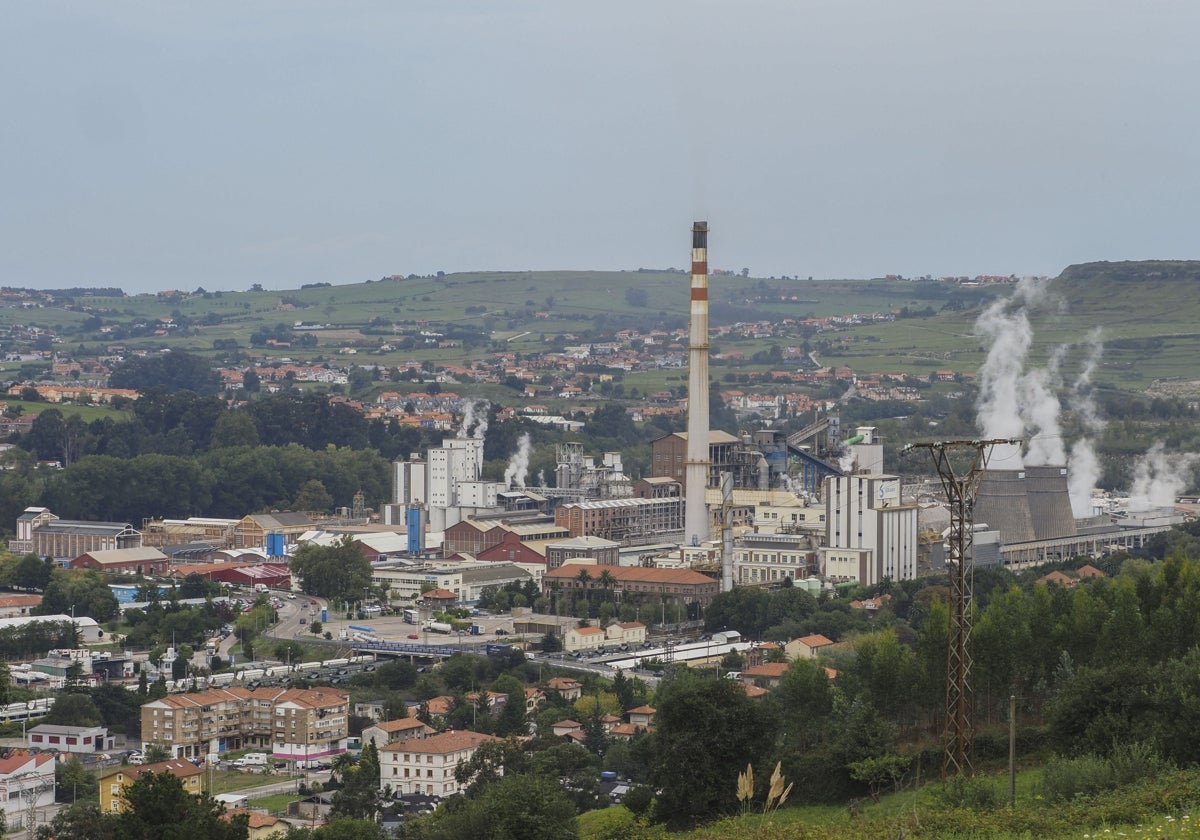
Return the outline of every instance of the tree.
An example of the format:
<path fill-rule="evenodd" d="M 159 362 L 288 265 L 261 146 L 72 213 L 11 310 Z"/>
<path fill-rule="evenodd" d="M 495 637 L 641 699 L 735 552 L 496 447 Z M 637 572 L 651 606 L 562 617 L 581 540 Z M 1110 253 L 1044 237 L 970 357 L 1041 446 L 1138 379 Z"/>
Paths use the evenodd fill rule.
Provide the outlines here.
<path fill-rule="evenodd" d="M 159 387 L 167 392 L 190 391 L 199 395 L 219 393 L 221 386 L 220 377 L 205 358 L 182 351 L 174 351 L 157 356 L 132 356 L 114 367 L 109 378 L 110 387 L 135 389 L 141 391 Z"/>
<path fill-rule="evenodd" d="M 88 802 L 80 802 L 58 812 L 49 824 L 39 825 L 36 831 L 36 840 L 120 840 L 114 815 L 101 813 L 97 804 Z"/>
<path fill-rule="evenodd" d="M 302 591 L 308 594 L 339 600 L 348 600 L 358 597 L 371 583 L 371 568 L 360 547 L 348 535 L 334 545 L 322 546 L 310 543 L 299 548 L 295 553 L 290 564 L 292 573 L 300 578 Z"/>
<path fill-rule="evenodd" d="M 55 800 L 61 803 L 72 803 L 96 800 L 98 795 L 98 784 L 96 776 L 85 768 L 77 756 L 72 755 L 66 762 L 58 762 L 55 767 Z"/>
<path fill-rule="evenodd" d="M 310 479 L 302 485 L 292 505 L 296 510 L 307 511 L 325 512 L 333 508 L 334 500 L 327 490 L 324 484 L 319 479 Z"/>
<path fill-rule="evenodd" d="M 378 752 L 374 742 L 365 745 L 357 762 L 344 768 L 342 772 L 342 788 L 335 793 L 332 801 L 330 815 L 336 817 L 373 820 L 379 811 L 378 794 L 380 775 Z"/>
<path fill-rule="evenodd" d="M 184 789 L 182 780 L 168 772 L 143 774 L 125 789 L 124 797 L 129 809 L 114 817 L 117 825 L 117 836 L 131 840 L 180 840 L 203 837 L 209 840 L 246 840 L 249 834 L 247 813 L 225 816 L 225 805 L 215 802 L 210 794 L 194 795 Z"/>
<path fill-rule="evenodd" d="M 84 726 L 96 726 L 101 724 L 101 715 L 93 700 L 87 694 L 71 693 L 64 693 L 59 695 L 57 699 L 44 718 L 42 723 L 57 725 Z"/>
<path fill-rule="evenodd" d="M 152 764 L 171 759 L 171 750 L 164 744 L 153 742 L 146 746 L 143 756 L 145 764 Z"/>
<path fill-rule="evenodd" d="M 28 590 L 44 590 L 48 584 L 51 576 L 52 564 L 48 561 L 43 560 L 31 551 L 23 556 L 16 567 L 14 577 L 14 583 L 17 587 Z"/>
<path fill-rule="evenodd" d="M 416 824 L 414 836 L 424 840 L 461 840 L 466 837 L 475 840 L 577 840 L 578 836 L 574 806 L 563 791 L 557 779 L 540 776 L 506 775 L 489 785 L 476 797 L 450 801 L 442 806 L 432 815 Z"/>
<path fill-rule="evenodd" d="M 542 653 L 552 653 L 561 651 L 563 647 L 562 641 L 552 628 L 543 635 L 540 646 Z"/>
<path fill-rule="evenodd" d="M 660 788 L 655 816 L 672 827 L 682 827 L 735 811 L 737 804 L 735 779 L 745 766 L 755 760 L 761 761 L 768 751 L 773 731 L 762 706 L 749 699 L 742 687 L 727 679 L 681 673 L 660 687 L 655 719 L 656 727 L 649 744 L 653 761 L 650 773 L 652 783 Z"/>

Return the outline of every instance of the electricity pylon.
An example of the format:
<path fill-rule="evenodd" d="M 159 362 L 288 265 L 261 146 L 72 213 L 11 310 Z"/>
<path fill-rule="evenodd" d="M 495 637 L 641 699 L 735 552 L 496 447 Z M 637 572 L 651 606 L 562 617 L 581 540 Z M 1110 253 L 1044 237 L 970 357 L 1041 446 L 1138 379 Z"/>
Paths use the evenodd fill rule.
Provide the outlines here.
<path fill-rule="evenodd" d="M 1020 440 L 992 439 L 988 440 L 963 440 L 908 444 L 902 449 L 903 454 L 915 449 L 929 449 L 945 492 L 950 512 L 947 563 L 952 597 L 947 658 L 943 744 L 942 779 L 955 775 L 972 776 L 973 731 L 972 720 L 974 695 L 971 680 L 973 660 L 971 643 L 974 557 L 973 552 L 973 510 L 977 492 L 984 476 L 993 446 L 1000 444 L 1019 444 Z M 949 457 L 949 449 L 973 448 L 976 454 L 965 475 L 956 475 Z"/>

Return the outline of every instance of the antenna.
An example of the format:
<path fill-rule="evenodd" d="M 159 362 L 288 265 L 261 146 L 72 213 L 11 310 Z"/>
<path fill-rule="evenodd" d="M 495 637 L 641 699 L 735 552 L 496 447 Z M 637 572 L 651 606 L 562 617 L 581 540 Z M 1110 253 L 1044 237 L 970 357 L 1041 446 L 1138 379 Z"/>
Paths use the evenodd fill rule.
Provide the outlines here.
<path fill-rule="evenodd" d="M 1011 439 L 958 440 L 929 443 L 911 443 L 902 448 L 901 455 L 916 449 L 929 449 L 945 491 L 950 512 L 947 564 L 952 598 L 948 646 L 945 694 L 945 719 L 942 779 L 952 775 L 973 775 L 972 761 L 973 745 L 972 715 L 974 695 L 972 685 L 971 603 L 973 599 L 973 506 L 994 446 L 1004 444 L 1017 445 L 1022 441 Z M 967 449 L 976 451 L 971 465 L 964 475 L 956 475 L 949 457 L 949 449 Z"/>

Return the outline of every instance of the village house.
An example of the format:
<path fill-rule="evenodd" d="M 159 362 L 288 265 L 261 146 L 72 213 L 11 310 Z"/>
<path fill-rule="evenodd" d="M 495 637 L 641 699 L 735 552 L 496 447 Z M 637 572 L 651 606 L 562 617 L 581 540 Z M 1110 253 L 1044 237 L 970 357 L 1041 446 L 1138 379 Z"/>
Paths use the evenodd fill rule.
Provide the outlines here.
<path fill-rule="evenodd" d="M 118 813 L 125 810 L 127 804 L 124 797 L 125 789 L 142 775 L 149 773 L 157 774 L 166 772 L 180 779 L 186 792 L 199 796 L 202 791 L 202 782 L 204 770 L 190 761 L 179 759 L 137 766 L 120 766 L 100 776 L 98 781 L 99 787 L 100 807 L 101 813 Z"/>
<path fill-rule="evenodd" d="M 443 798 L 462 792 L 464 786 L 454 776 L 459 765 L 469 760 L 481 745 L 502 741 L 494 736 L 469 731 L 451 730 L 427 738 L 407 740 L 380 748 L 380 787 L 401 794 L 422 793 Z"/>
<path fill-rule="evenodd" d="M 374 743 L 377 747 L 381 747 L 404 740 L 428 737 L 436 732 L 431 727 L 414 717 L 409 717 L 388 721 L 383 721 L 363 729 L 361 735 L 361 741 L 364 746 L 369 743 Z"/>

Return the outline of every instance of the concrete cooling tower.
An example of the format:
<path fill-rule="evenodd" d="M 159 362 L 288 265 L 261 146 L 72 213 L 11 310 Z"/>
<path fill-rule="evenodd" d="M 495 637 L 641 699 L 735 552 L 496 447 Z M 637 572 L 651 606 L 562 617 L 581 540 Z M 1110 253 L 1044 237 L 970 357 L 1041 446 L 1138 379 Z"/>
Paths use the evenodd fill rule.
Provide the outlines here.
<path fill-rule="evenodd" d="M 1026 481 L 1028 506 L 1032 519 L 1035 540 L 1046 540 L 1077 536 L 1076 524 L 1071 505 L 1068 484 L 1067 470 L 1065 466 L 1026 466 Z"/>
<path fill-rule="evenodd" d="M 1027 471 L 1023 469 L 1006 470 L 988 468 L 985 473 L 976 497 L 972 518 L 976 524 L 985 524 L 999 531 L 1003 543 L 1008 544 L 1031 541 L 1036 538 L 1028 493 Z"/>

